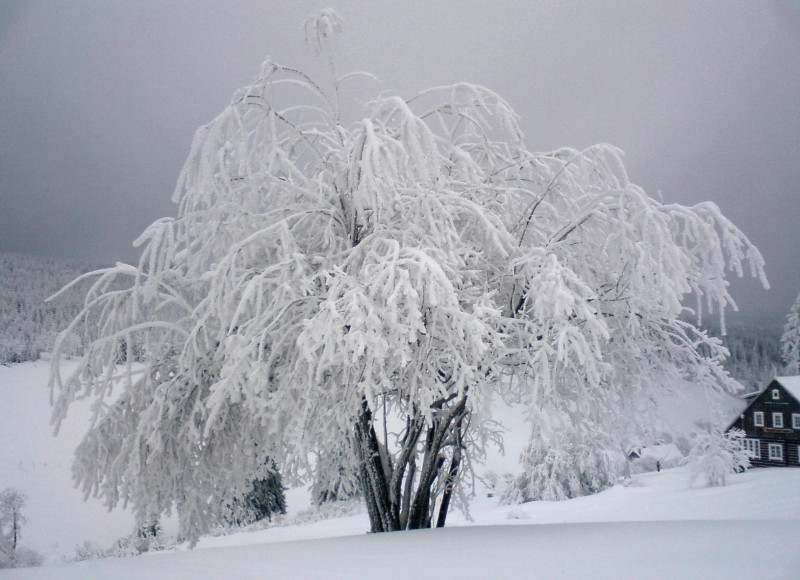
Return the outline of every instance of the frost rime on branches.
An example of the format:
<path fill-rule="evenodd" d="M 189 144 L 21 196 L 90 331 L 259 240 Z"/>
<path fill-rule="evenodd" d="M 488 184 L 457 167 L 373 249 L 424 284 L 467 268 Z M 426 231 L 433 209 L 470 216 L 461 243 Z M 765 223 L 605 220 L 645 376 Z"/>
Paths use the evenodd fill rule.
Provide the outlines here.
<path fill-rule="evenodd" d="M 726 267 L 740 272 L 746 260 L 763 280 L 762 258 L 744 235 L 709 202 L 692 207 L 660 204 L 628 180 L 618 150 L 608 145 L 535 154 L 525 147 L 516 114 L 501 97 L 485 88 L 465 83 L 431 89 L 408 100 L 394 95 L 377 98 L 350 125 L 339 119 L 339 100 L 352 76 L 332 79 L 327 89 L 298 71 L 267 61 L 255 83 L 239 91 L 221 115 L 198 131 L 175 193 L 179 217 L 155 221 L 136 242 L 144 247 L 138 267 L 123 265 L 101 272 L 70 332 L 82 330 L 92 342 L 77 374 L 62 378 L 56 355 L 52 374 L 57 424 L 74 397 L 96 398 L 94 424 L 78 450 L 74 475 L 87 494 L 102 494 L 110 505 L 130 500 L 144 521 L 177 505 L 185 534 L 193 539 L 217 519 L 226 500 L 247 488 L 269 459 L 289 481 L 314 480 L 317 466 L 333 465 L 357 475 L 374 531 L 444 525 L 450 503 L 460 501 L 460 480 L 496 435 L 489 422 L 492 397 L 527 401 L 534 432 L 555 442 L 554 413 L 571 421 L 582 434 L 611 429 L 628 409 L 643 405 L 657 384 L 651 378 L 689 375 L 706 385 L 735 386 L 721 367 L 722 345 L 682 319 L 682 301 L 691 293 L 710 309 L 734 306 L 724 279 Z M 117 343 L 132 340 L 145 345 L 145 369 L 114 367 Z M 112 290 L 112 280 L 129 280 L 125 291 Z"/>

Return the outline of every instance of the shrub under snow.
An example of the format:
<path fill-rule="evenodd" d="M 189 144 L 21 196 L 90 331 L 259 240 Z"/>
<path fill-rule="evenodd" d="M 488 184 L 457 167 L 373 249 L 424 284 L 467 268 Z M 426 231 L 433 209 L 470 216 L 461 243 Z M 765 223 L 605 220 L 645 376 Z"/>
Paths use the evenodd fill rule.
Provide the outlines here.
<path fill-rule="evenodd" d="M 581 443 L 572 442 L 564 446 L 545 447 L 531 442 L 523 452 L 523 463 L 531 467 L 516 477 L 506 489 L 501 499 L 502 503 L 511 504 L 537 500 L 556 501 L 597 493 L 617 483 L 621 476 L 628 473 L 628 466 L 624 453 L 612 446 L 606 447 L 601 444 Z"/>
<path fill-rule="evenodd" d="M 690 471 L 692 484 L 700 478 L 704 479 L 707 487 L 722 486 L 726 485 L 727 475 L 745 470 L 750 466 L 748 455 L 744 445 L 744 432 L 734 428 L 724 433 L 716 429 L 698 435 L 696 442 L 689 455 L 684 461 Z"/>

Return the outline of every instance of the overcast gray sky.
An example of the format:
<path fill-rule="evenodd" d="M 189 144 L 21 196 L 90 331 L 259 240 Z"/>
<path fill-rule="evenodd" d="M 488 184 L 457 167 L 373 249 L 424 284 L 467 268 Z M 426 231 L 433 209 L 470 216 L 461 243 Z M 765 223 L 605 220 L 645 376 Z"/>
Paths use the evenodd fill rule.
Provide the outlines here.
<path fill-rule="evenodd" d="M 170 197 L 195 129 L 219 114 L 237 88 L 252 80 L 266 56 L 309 71 L 320 67 L 305 47 L 301 23 L 307 15 L 331 4 L 345 20 L 338 58 L 338 70 L 365 70 L 378 75 L 384 87 L 405 96 L 432 85 L 464 81 L 486 85 L 504 96 L 521 116 L 530 150 L 609 142 L 625 150 L 629 176 L 652 194 L 683 205 L 712 199 L 762 250 L 773 289 L 762 292 L 755 283 L 735 283 L 734 296 L 745 312 L 784 317 L 800 289 L 800 2 L 720 2 L 567 2 L 301 1 L 25 1 L 1 0 L 0 5 L 0 249 L 105 262 L 137 260 L 131 243 L 152 220 L 176 213 Z"/>

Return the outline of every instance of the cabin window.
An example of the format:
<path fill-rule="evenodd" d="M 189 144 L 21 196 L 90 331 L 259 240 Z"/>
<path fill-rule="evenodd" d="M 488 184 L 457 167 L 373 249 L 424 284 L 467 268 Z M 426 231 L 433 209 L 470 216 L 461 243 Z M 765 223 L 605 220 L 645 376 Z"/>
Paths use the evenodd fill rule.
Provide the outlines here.
<path fill-rule="evenodd" d="M 759 459 L 761 455 L 760 448 L 760 440 L 752 438 L 746 438 L 745 441 L 746 446 L 746 450 L 750 458 Z"/>
<path fill-rule="evenodd" d="M 753 417 L 754 422 L 754 426 L 759 427 L 763 427 L 764 425 L 764 412 L 760 411 L 755 411 Z"/>
<path fill-rule="evenodd" d="M 779 400 L 780 398 L 780 393 L 779 389 L 773 389 L 771 393 L 772 399 L 773 400 Z"/>
<path fill-rule="evenodd" d="M 768 448 L 768 452 L 769 460 L 778 461 L 783 461 L 783 445 L 780 443 L 769 443 Z"/>
<path fill-rule="evenodd" d="M 793 413 L 792 416 L 792 428 L 798 430 L 800 430 L 800 413 Z"/>
<path fill-rule="evenodd" d="M 772 412 L 772 426 L 775 428 L 783 428 L 784 424 L 783 419 L 783 412 Z"/>

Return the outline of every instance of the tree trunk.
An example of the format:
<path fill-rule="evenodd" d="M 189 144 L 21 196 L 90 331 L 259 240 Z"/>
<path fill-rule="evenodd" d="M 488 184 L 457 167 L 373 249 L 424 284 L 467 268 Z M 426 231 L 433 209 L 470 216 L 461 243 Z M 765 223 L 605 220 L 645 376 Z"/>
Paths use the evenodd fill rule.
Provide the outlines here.
<path fill-rule="evenodd" d="M 426 449 L 415 496 L 411 506 L 408 523 L 406 529 L 418 529 L 430 527 L 430 510 L 431 488 L 444 460 L 440 456 L 445 428 L 444 422 L 439 418 L 429 429 L 426 438 Z"/>
<path fill-rule="evenodd" d="M 436 522 L 437 527 L 444 526 L 453 491 L 457 481 L 463 452 L 461 432 L 466 411 L 466 394 L 448 409 L 444 400 L 440 412 L 425 429 L 425 419 L 420 415 L 408 421 L 405 436 L 395 457 L 396 465 L 381 444 L 375 430 L 372 411 L 366 401 L 362 401 L 362 411 L 354 430 L 354 445 L 359 463 L 359 479 L 370 520 L 371 533 L 426 528 L 431 527 L 434 513 L 437 478 L 446 473 L 443 495 Z M 444 450 L 451 445 L 453 449 L 448 470 L 443 470 L 447 460 Z M 417 468 L 417 456 L 423 454 L 421 467 Z M 419 441 L 425 431 L 424 441 Z"/>
<path fill-rule="evenodd" d="M 15 507 L 12 514 L 12 542 L 11 546 L 12 550 L 12 553 L 16 551 L 18 539 L 18 513 Z"/>
<path fill-rule="evenodd" d="M 462 440 L 461 433 L 463 416 L 456 422 L 456 429 L 454 447 L 452 454 L 451 461 L 446 480 L 441 503 L 439 508 L 439 512 L 436 527 L 439 528 L 444 527 L 452 496 L 459 471 L 462 453 Z"/>
<path fill-rule="evenodd" d="M 399 529 L 399 522 L 395 514 L 397 510 L 393 510 L 387 476 L 381 456 L 380 445 L 372 423 L 372 413 L 365 400 L 362 404 L 362 411 L 355 429 L 355 447 L 358 454 L 360 482 L 367 506 L 372 532 L 395 531 Z"/>

